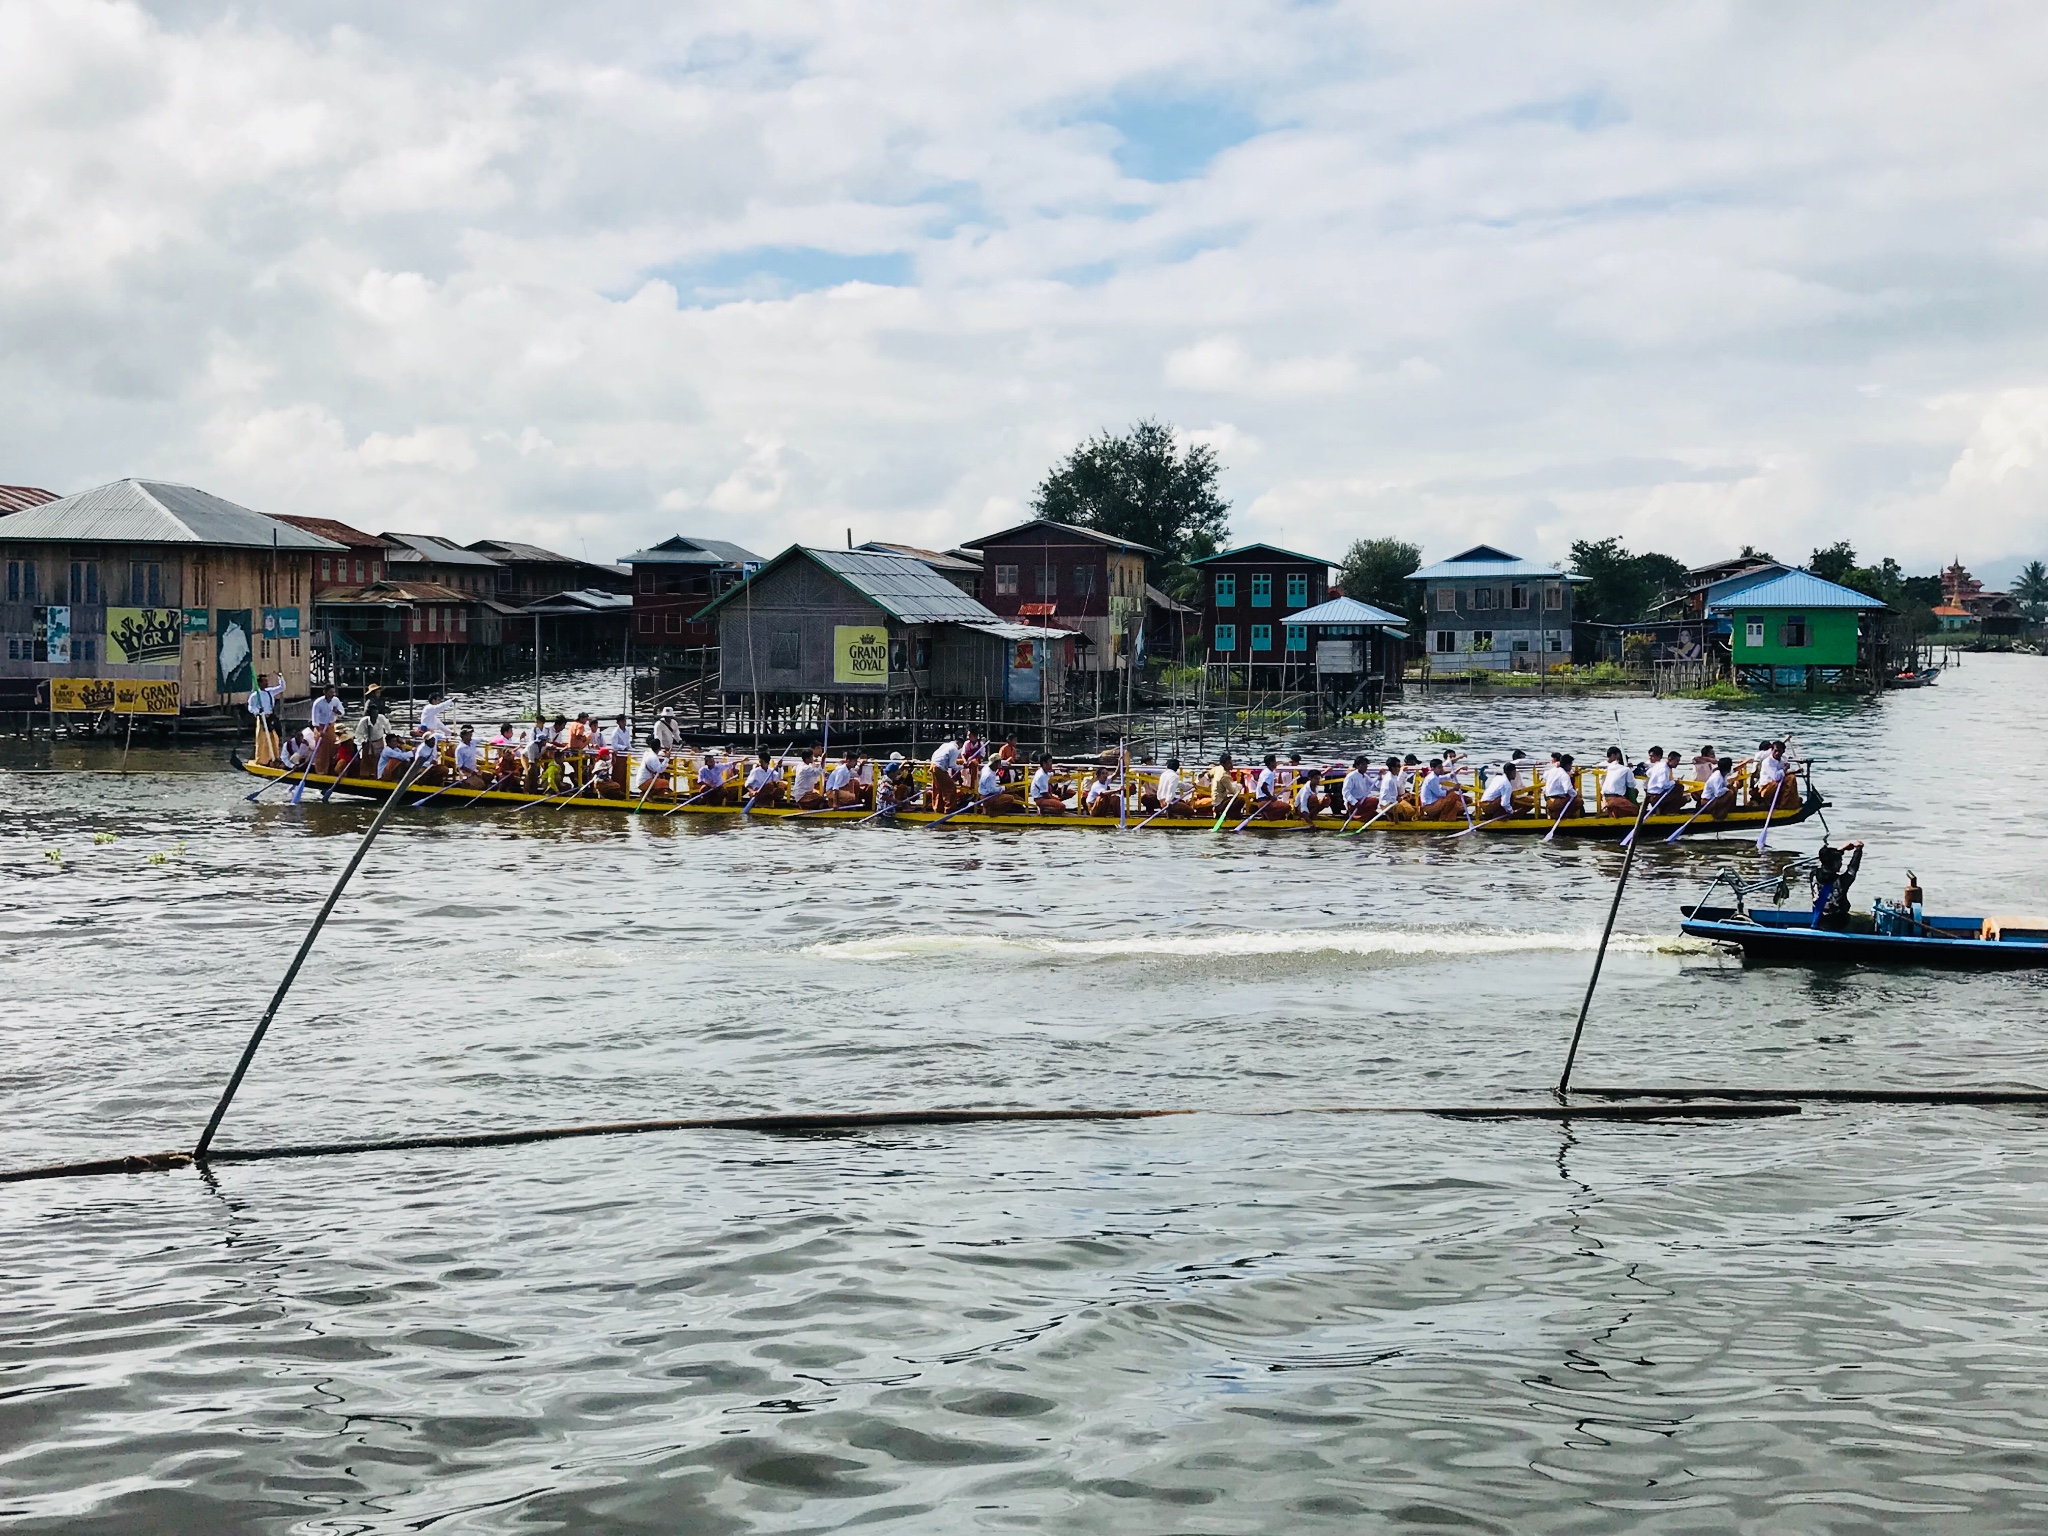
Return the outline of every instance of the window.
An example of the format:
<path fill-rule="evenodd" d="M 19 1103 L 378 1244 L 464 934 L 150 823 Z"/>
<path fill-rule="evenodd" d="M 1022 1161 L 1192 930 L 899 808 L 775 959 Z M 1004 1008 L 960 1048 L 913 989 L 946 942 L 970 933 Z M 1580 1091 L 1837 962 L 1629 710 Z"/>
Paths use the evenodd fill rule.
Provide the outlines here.
<path fill-rule="evenodd" d="M 129 589 L 129 605 L 155 607 L 161 605 L 161 565 L 156 563 L 132 562 L 130 566 Z M 266 587 L 264 595 L 266 602 L 269 595 Z"/>
<path fill-rule="evenodd" d="M 1057 597 L 1057 581 L 1056 568 L 1047 563 L 1037 568 L 1035 578 L 1037 596 L 1043 599 Z"/>
<path fill-rule="evenodd" d="M 1285 625 L 1285 649 L 1289 652 L 1307 652 L 1307 625 Z"/>
<path fill-rule="evenodd" d="M 1553 610 L 1562 609 L 1562 583 L 1545 583 L 1544 592 L 1544 605 L 1546 609 Z"/>
<path fill-rule="evenodd" d="M 99 585 L 99 569 L 96 562 L 85 562 L 73 561 L 70 566 L 70 580 L 68 601 L 72 604 L 96 605 L 100 602 Z"/>
<path fill-rule="evenodd" d="M 1513 610 L 1526 610 L 1530 607 L 1528 589 L 1526 585 L 1514 585 L 1509 588 L 1510 600 L 1510 605 Z"/>
<path fill-rule="evenodd" d="M 459 633 L 466 637 L 468 633 L 468 615 L 466 610 L 462 610 L 455 615 L 456 627 Z"/>
<path fill-rule="evenodd" d="M 332 580 L 332 557 L 324 556 L 321 559 L 321 581 L 326 582 Z"/>
<path fill-rule="evenodd" d="M 439 626 L 439 608 L 430 606 L 426 611 L 427 622 L 426 627 L 429 632 L 438 632 Z"/>
<path fill-rule="evenodd" d="M 793 629 L 784 629 L 771 632 L 768 659 L 770 669 L 795 671 L 800 667 L 800 631 Z"/>
<path fill-rule="evenodd" d="M 1547 649 L 1552 652 L 1561 652 L 1561 638 L 1558 634 L 1552 633 L 1547 636 Z"/>
<path fill-rule="evenodd" d="M 17 602 L 21 600 L 21 561 L 7 561 L 5 595 L 7 602 Z M 10 659 L 16 659 L 13 654 L 10 648 Z"/>
<path fill-rule="evenodd" d="M 90 663 L 96 661 L 96 639 L 91 637 L 79 638 L 75 636 L 73 642 L 74 660 Z"/>
<path fill-rule="evenodd" d="M 1218 608 L 1234 607 L 1236 603 L 1236 578 L 1234 574 L 1226 573 L 1217 573 L 1214 578 L 1215 603 Z"/>
<path fill-rule="evenodd" d="M 6 600 L 10 602 L 37 602 L 37 587 L 35 561 L 12 560 L 7 563 Z"/>
<path fill-rule="evenodd" d="M 1234 651 L 1236 647 L 1236 626 L 1232 624 L 1218 624 L 1215 629 L 1213 648 L 1218 651 Z"/>
<path fill-rule="evenodd" d="M 650 636 L 655 633 L 654 614 L 643 612 L 636 616 L 638 632 L 644 636 Z"/>
<path fill-rule="evenodd" d="M 1457 649 L 1455 630 L 1438 630 L 1433 633 L 1433 649 L 1436 653 L 1443 654 L 1455 653 Z"/>
<path fill-rule="evenodd" d="M 996 565 L 995 570 L 995 591 L 997 595 L 1015 595 L 1019 592 L 1018 567 L 1014 565 Z"/>
<path fill-rule="evenodd" d="M 642 567 L 637 573 L 636 583 L 638 591 L 644 594 L 654 594 L 656 590 L 656 571 L 651 567 Z"/>
<path fill-rule="evenodd" d="M 1784 617 L 1781 628 L 1781 645 L 1787 648 L 1801 648 L 1809 645 L 1809 634 L 1805 616 L 1801 614 L 1789 614 Z"/>
<path fill-rule="evenodd" d="M 1250 649 L 1255 652 L 1260 651 L 1270 651 L 1272 647 L 1272 626 L 1268 624 L 1256 624 L 1251 626 L 1250 639 Z"/>
<path fill-rule="evenodd" d="M 1287 607 L 1298 608 L 1307 606 L 1309 582 L 1306 572 L 1294 572 L 1287 575 Z M 1290 649 L 1298 648 L 1290 645 Z"/>
<path fill-rule="evenodd" d="M 1251 592 L 1250 601 L 1252 607 L 1268 607 L 1272 606 L 1273 580 L 1270 573 L 1255 573 L 1251 579 Z"/>
<path fill-rule="evenodd" d="M 1745 645 L 1750 648 L 1762 648 L 1765 643 L 1765 621 L 1762 615 L 1748 615 L 1745 625 Z"/>
<path fill-rule="evenodd" d="M 1525 638 L 1520 638 L 1513 641 L 1512 649 L 1516 652 L 1527 652 L 1530 648 L 1530 642 Z"/>
<path fill-rule="evenodd" d="M 665 619 L 665 633 L 675 635 L 681 633 L 681 617 L 680 613 L 670 612 Z"/>
<path fill-rule="evenodd" d="M 1473 632 L 1471 650 L 1476 653 L 1491 653 L 1494 647 L 1492 630 L 1478 630 Z"/>
<path fill-rule="evenodd" d="M 1495 605 L 1495 589 L 1481 587 L 1474 589 L 1472 606 L 1476 610 L 1491 610 Z"/>
<path fill-rule="evenodd" d="M 931 663 L 931 640 L 927 635 L 913 638 L 911 645 L 911 659 L 912 669 L 916 671 L 928 671 Z"/>
<path fill-rule="evenodd" d="M 370 581 L 376 581 L 382 579 L 382 567 L 380 562 L 373 560 L 370 566 Z"/>
<path fill-rule="evenodd" d="M 1455 612 L 1457 607 L 1455 589 L 1446 586 L 1436 588 L 1436 609 L 1440 612 Z"/>
<path fill-rule="evenodd" d="M 1081 598 L 1091 597 L 1098 589 L 1097 577 L 1101 573 L 1092 565 L 1076 565 L 1073 572 L 1074 578 L 1074 595 Z"/>

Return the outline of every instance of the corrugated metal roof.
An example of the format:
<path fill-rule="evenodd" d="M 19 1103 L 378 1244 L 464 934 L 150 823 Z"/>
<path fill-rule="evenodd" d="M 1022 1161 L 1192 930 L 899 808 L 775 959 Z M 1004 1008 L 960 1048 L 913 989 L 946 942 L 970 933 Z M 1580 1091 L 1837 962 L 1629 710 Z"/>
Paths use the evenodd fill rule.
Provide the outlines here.
<path fill-rule="evenodd" d="M 1034 639 L 1052 640 L 1075 638 L 1075 632 L 1063 629 L 1037 627 L 1000 621 L 995 623 L 965 623 L 963 627 L 1009 640 Z"/>
<path fill-rule="evenodd" d="M 499 564 L 487 556 L 465 548 L 439 536 L 386 531 L 382 536 L 401 548 L 396 558 L 406 561 L 408 551 L 424 562 L 495 569 Z"/>
<path fill-rule="evenodd" d="M 1335 566 L 1338 562 L 1288 549 L 1261 541 L 1220 551 L 1215 554 L 1190 562 L 1194 567 L 1263 550 L 1304 562 L 1325 567 Z"/>
<path fill-rule="evenodd" d="M 504 540 L 487 539 L 473 541 L 466 549 L 498 560 L 531 563 L 572 564 L 586 564 L 590 563 L 531 544 Z"/>
<path fill-rule="evenodd" d="M 919 560 L 906 556 L 848 551 L 806 549 L 801 551 L 845 580 L 899 621 L 915 623 L 944 622 L 997 622 L 999 616 Z"/>
<path fill-rule="evenodd" d="M 1040 527 L 1074 535 L 1119 549 L 1146 555 L 1162 555 L 1161 550 L 1096 530 L 1043 518 L 1035 518 L 984 537 L 963 541 L 963 548 L 984 550 L 987 546 Z"/>
<path fill-rule="evenodd" d="M 1422 581 L 1483 580 L 1514 577 L 1555 579 L 1566 577 L 1566 572 L 1554 564 L 1521 559 L 1491 546 L 1481 545 L 1444 561 L 1418 569 L 1406 579 Z"/>
<path fill-rule="evenodd" d="M 1393 626 L 1406 622 L 1401 616 L 1348 597 L 1338 597 L 1316 606 L 1291 614 L 1280 614 L 1279 621 L 1286 624 L 1384 626 Z"/>
<path fill-rule="evenodd" d="M 1741 590 L 1709 605 L 1714 612 L 1755 608 L 1880 610 L 1887 607 L 1882 601 L 1801 570 L 1790 570 Z"/>
<path fill-rule="evenodd" d="M 197 489 L 163 482 L 127 478 L 0 518 L 0 540 L 202 545 L 296 551 L 339 551 L 348 547 Z"/>
<path fill-rule="evenodd" d="M 677 535 L 648 548 L 634 552 L 623 558 L 626 564 L 741 565 L 762 563 L 762 557 L 748 549 L 728 541 Z"/>
<path fill-rule="evenodd" d="M 935 569 L 977 573 L 983 568 L 980 560 L 907 545 L 876 541 L 868 541 L 857 547 L 859 552 L 898 554 L 915 559 Z"/>
<path fill-rule="evenodd" d="M 354 548 L 388 548 L 389 541 L 335 519 L 295 514 L 273 514 L 276 520 L 288 523 L 303 530 Z"/>
<path fill-rule="evenodd" d="M 6 515 L 57 500 L 57 493 L 37 487 L 25 486 L 0 485 L 0 515 Z"/>
<path fill-rule="evenodd" d="M 632 595 L 593 589 L 574 589 L 528 604 L 525 611 L 530 614 L 562 615 L 629 611 L 633 604 Z"/>

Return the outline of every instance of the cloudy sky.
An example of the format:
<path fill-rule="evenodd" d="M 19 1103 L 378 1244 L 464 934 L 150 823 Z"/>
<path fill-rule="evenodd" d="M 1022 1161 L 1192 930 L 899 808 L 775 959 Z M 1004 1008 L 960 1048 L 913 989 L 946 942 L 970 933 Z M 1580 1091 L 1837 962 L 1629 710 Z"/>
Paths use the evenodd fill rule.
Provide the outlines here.
<path fill-rule="evenodd" d="M 2038 4 L 1587 5 L 1158 3 L 680 4 L 274 0 L 260 7 L 0 0 L 0 480 L 70 491 L 130 473 L 189 481 L 261 509 L 335 515 L 374 529 L 512 535 L 606 558 L 679 530 L 736 538 L 756 548 L 881 537 L 944 545 L 1019 515 L 1047 464 L 1087 433 L 1152 414 L 1220 447 L 1237 534 L 1335 554 L 1357 535 L 1402 533 L 1435 557 L 1482 537 L 1532 555 L 1601 535 L 1704 560 L 1749 541 L 1791 556 L 1840 537 L 1923 570 L 1954 552 L 1986 568 L 2048 551 L 2048 17 Z"/>

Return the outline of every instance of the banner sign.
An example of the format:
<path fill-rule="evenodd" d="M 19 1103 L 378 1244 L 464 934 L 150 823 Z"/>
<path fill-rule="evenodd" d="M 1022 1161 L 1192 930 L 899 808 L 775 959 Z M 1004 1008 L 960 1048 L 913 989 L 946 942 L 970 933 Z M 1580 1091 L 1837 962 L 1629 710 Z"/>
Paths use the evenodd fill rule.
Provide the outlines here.
<path fill-rule="evenodd" d="M 211 631 L 209 610 L 204 608 L 184 608 L 183 613 L 183 632 L 188 635 L 208 635 Z"/>
<path fill-rule="evenodd" d="M 180 611 L 176 609 L 111 607 L 107 611 L 107 662 L 136 665 L 176 665 L 180 659 L 183 627 Z"/>
<path fill-rule="evenodd" d="M 247 692 L 253 688 L 253 648 L 250 610 L 219 610 L 215 630 L 217 638 L 217 686 L 220 693 Z"/>
<path fill-rule="evenodd" d="M 119 714 L 174 715 L 179 712 L 179 686 L 178 682 L 138 679 L 116 679 L 52 678 L 50 682 L 50 707 L 53 712 L 111 712 Z"/>
<path fill-rule="evenodd" d="M 51 606 L 36 610 L 36 659 L 55 664 L 69 664 L 71 657 L 71 609 L 67 606 Z"/>
<path fill-rule="evenodd" d="M 262 610 L 263 634 L 265 639 L 271 640 L 300 638 L 300 610 L 296 607 L 286 608 L 266 608 Z"/>
<path fill-rule="evenodd" d="M 889 668 L 889 642 L 886 628 L 879 626 L 834 626 L 834 682 L 843 685 L 887 686 Z"/>
<path fill-rule="evenodd" d="M 1011 648 L 1010 664 L 1005 673 L 1004 703 L 1039 703 L 1043 693 L 1043 642 L 1032 637 L 1014 641 Z"/>

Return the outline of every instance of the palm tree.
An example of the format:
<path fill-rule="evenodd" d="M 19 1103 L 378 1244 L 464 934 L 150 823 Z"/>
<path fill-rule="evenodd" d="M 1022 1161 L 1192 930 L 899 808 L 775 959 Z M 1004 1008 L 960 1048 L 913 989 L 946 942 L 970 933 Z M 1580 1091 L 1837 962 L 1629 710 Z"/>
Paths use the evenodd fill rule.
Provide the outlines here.
<path fill-rule="evenodd" d="M 2024 566 L 2013 586 L 2013 592 L 2030 618 L 2038 622 L 2048 608 L 2048 565 L 2037 559 Z"/>

